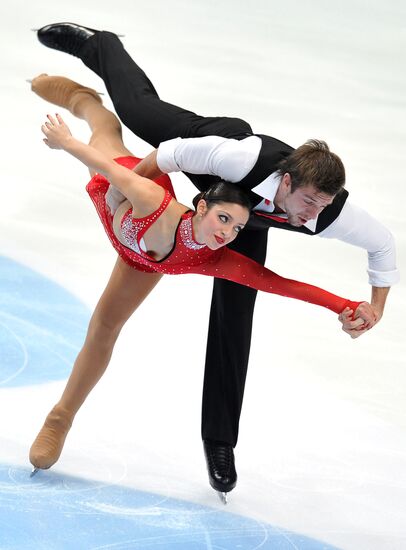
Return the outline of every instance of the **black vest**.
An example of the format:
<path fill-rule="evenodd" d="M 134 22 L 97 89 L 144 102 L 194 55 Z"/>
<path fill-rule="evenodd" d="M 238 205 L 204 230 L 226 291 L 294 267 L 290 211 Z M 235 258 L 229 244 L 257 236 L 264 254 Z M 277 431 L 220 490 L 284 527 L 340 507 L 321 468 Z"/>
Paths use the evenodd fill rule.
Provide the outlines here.
<path fill-rule="evenodd" d="M 250 190 L 258 185 L 274 172 L 278 169 L 279 162 L 288 156 L 294 149 L 283 142 L 269 136 L 263 135 L 258 135 L 262 142 L 262 144 L 258 158 L 255 164 L 251 170 L 238 184 L 246 190 L 253 206 L 257 205 L 264 199 Z M 322 210 L 318 217 L 316 227 L 314 232 L 303 226 L 299 227 L 295 227 L 285 222 L 280 222 L 271 218 L 265 213 L 260 213 L 252 212 L 250 219 L 246 227 L 249 229 L 267 229 L 271 227 L 300 232 L 311 235 L 317 234 L 324 230 L 336 220 L 340 213 L 348 196 L 348 190 L 342 189 L 335 197 L 332 203 Z M 219 180 L 217 176 L 186 174 L 198 188 L 202 192 L 212 184 Z M 239 139 L 247 138 L 246 134 Z"/>

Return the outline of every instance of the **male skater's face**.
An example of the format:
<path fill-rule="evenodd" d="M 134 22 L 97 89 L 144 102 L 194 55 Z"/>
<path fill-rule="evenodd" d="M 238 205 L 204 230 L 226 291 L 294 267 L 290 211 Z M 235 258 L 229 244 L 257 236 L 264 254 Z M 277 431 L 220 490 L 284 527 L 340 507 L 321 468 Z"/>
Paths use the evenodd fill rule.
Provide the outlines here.
<path fill-rule="evenodd" d="M 313 185 L 308 185 L 303 187 L 299 187 L 293 192 L 291 192 L 291 184 L 289 174 L 284 174 L 289 178 L 285 185 L 285 192 L 280 207 L 287 214 L 288 222 L 295 227 L 300 227 L 310 220 L 317 218 L 324 208 L 333 202 L 334 196 L 319 192 Z M 281 185 L 283 185 L 283 180 Z"/>

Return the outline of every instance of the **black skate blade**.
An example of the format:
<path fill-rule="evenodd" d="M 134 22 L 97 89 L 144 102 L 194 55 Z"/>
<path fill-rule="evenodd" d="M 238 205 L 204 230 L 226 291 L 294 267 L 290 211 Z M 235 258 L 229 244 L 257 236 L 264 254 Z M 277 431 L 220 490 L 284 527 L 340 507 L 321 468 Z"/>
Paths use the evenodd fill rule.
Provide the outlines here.
<path fill-rule="evenodd" d="M 32 478 L 39 470 L 39 468 L 35 467 L 34 467 L 31 472 L 30 474 L 30 478 Z"/>

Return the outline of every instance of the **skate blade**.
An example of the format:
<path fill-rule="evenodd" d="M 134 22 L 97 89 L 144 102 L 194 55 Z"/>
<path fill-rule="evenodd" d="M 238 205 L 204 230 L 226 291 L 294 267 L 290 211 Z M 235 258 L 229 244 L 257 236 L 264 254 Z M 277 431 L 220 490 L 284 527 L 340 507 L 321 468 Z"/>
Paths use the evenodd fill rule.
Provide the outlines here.
<path fill-rule="evenodd" d="M 41 29 L 37 28 L 31 28 L 30 31 L 35 32 L 37 32 Z M 126 36 L 123 34 L 116 34 L 116 36 L 118 36 L 120 38 L 122 38 Z"/>
<path fill-rule="evenodd" d="M 39 470 L 39 468 L 35 467 L 34 467 L 31 472 L 30 474 L 30 478 L 32 478 Z"/>
<path fill-rule="evenodd" d="M 227 497 L 227 493 L 225 492 L 216 491 L 221 501 L 224 505 L 227 505 L 228 501 Z"/>

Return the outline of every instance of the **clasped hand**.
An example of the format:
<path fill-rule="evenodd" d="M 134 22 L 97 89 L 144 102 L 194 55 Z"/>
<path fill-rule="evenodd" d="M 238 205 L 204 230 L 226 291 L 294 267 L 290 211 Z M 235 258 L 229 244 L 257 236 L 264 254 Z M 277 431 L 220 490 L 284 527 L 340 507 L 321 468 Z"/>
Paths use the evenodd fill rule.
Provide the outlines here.
<path fill-rule="evenodd" d="M 348 307 L 343 310 L 338 317 L 339 320 L 342 324 L 342 330 L 348 334 L 354 339 L 357 338 L 372 328 L 379 320 L 380 316 L 376 310 L 367 302 L 363 302 L 356 309 L 355 313 Z"/>
<path fill-rule="evenodd" d="M 43 140 L 46 145 L 52 149 L 64 149 L 65 142 L 72 137 L 72 135 L 68 127 L 59 114 L 55 114 L 56 119 L 50 115 L 47 115 L 48 120 L 41 127 L 42 132 L 46 136 Z"/>

